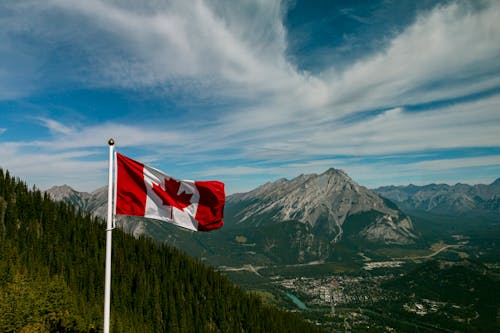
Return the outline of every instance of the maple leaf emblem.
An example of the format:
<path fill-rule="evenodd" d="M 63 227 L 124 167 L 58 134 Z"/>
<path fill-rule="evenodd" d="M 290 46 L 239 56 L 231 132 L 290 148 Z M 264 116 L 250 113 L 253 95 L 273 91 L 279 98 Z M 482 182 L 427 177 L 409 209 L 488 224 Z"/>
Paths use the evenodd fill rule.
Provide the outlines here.
<path fill-rule="evenodd" d="M 179 192 L 181 182 L 171 178 L 164 180 L 165 190 L 162 186 L 153 183 L 152 186 L 153 191 L 162 199 L 163 205 L 177 208 L 182 210 L 191 204 L 191 198 L 193 194 L 186 193 L 185 191 Z"/>

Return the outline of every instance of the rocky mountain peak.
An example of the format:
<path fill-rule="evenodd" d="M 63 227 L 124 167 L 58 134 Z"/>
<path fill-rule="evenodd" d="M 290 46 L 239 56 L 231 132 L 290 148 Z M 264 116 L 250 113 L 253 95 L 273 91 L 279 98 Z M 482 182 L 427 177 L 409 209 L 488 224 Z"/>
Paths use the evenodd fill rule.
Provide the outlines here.
<path fill-rule="evenodd" d="M 53 200 L 64 201 L 84 211 L 90 212 L 97 216 L 103 217 L 107 216 L 101 212 L 107 209 L 107 186 L 99 189 L 91 193 L 85 192 L 79 192 L 67 185 L 60 186 L 54 186 L 45 191 L 47 192 Z M 103 205 L 106 208 L 102 208 Z"/>
<path fill-rule="evenodd" d="M 89 194 L 85 192 L 79 192 L 65 184 L 60 186 L 54 186 L 50 188 L 46 191 L 52 199 L 59 201 L 65 201 L 75 205 L 80 206 L 83 201 L 88 198 Z"/>
<path fill-rule="evenodd" d="M 335 242 L 342 237 L 342 226 L 348 217 L 358 214 L 373 211 L 378 212 L 379 218 L 372 221 L 379 226 L 385 226 L 376 229 L 378 234 L 382 234 L 387 226 L 396 231 L 392 237 L 399 237 L 399 224 L 404 218 L 405 239 L 413 236 L 411 232 L 412 228 L 411 221 L 395 207 L 389 207 L 385 201 L 375 193 L 356 183 L 342 170 L 332 168 L 320 174 L 301 175 L 291 180 L 281 180 L 266 184 L 248 193 L 228 197 L 228 203 L 237 204 L 243 208 L 232 216 L 236 225 L 257 225 L 287 221 L 298 221 L 308 225 L 317 232 L 332 235 Z M 379 235 L 371 238 L 378 239 Z"/>
<path fill-rule="evenodd" d="M 58 186 L 53 186 L 49 189 L 47 191 L 48 193 L 56 195 L 59 194 L 66 194 L 75 192 L 75 190 L 66 184 Z"/>
<path fill-rule="evenodd" d="M 344 170 L 340 169 L 332 168 L 330 168 L 323 173 L 323 174 L 330 175 L 336 175 L 345 177 L 350 179 L 350 178 Z"/>

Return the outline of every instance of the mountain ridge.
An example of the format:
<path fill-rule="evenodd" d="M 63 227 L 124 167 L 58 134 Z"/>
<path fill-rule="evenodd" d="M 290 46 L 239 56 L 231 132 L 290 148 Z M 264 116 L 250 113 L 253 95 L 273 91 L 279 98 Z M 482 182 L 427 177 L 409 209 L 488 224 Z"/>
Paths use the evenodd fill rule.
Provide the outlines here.
<path fill-rule="evenodd" d="M 404 212 L 413 213 L 395 198 L 374 192 L 354 182 L 344 171 L 331 168 L 320 174 L 303 174 L 291 179 L 282 178 L 264 184 L 248 192 L 232 194 L 227 197 L 224 216 L 225 226 L 217 234 L 205 235 L 192 235 L 186 231 L 173 228 L 162 222 L 134 217 L 116 216 L 117 225 L 136 238 L 143 235 L 152 237 L 158 241 L 176 246 L 195 256 L 221 263 L 227 254 L 228 248 L 239 253 L 237 261 L 242 263 L 249 262 L 301 263 L 317 260 L 328 260 L 334 254 L 337 243 L 343 240 L 355 246 L 367 246 L 367 242 L 376 246 L 406 246 L 420 241 L 421 234 L 415 230 L 412 219 Z M 75 192 L 63 187 L 58 190 L 70 194 L 65 197 L 59 192 L 52 195 L 103 218 L 107 211 L 107 188 L 103 187 L 90 193 L 82 192 L 82 200 L 75 196 Z M 449 189 L 451 185 L 441 184 L 428 184 L 427 191 L 443 191 Z M 476 186 L 484 195 L 496 192 L 483 186 Z M 236 246 L 230 245 L 236 239 L 248 239 L 248 243 Z M 418 186 L 411 185 L 407 188 L 415 193 L 422 189 Z M 469 185 L 459 184 L 458 189 L 467 189 Z M 385 188 L 392 189 L 399 187 L 393 186 Z M 50 194 L 56 187 L 48 190 Z M 191 242 L 194 236 L 197 242 Z"/>
<path fill-rule="evenodd" d="M 409 211 L 414 210 L 438 214 L 457 216 L 465 215 L 484 216 L 495 220 L 500 221 L 500 177 L 490 184 L 481 184 L 471 185 L 460 183 L 454 185 L 442 184 L 431 184 L 420 186 L 410 184 L 407 186 L 383 186 L 373 190 L 382 196 L 394 201 L 404 210 Z"/>
<path fill-rule="evenodd" d="M 253 240 L 256 244 L 252 251 L 242 250 L 241 258 L 251 261 L 258 257 L 266 262 L 287 263 L 300 263 L 316 260 L 325 260 L 333 254 L 335 245 L 345 236 L 352 240 L 383 245 L 406 245 L 414 243 L 417 238 L 411 219 L 402 212 L 394 204 L 355 182 L 342 170 L 331 168 L 320 174 L 302 174 L 290 180 L 283 178 L 262 185 L 249 192 L 234 194 L 227 197 L 224 217 L 225 225 L 217 235 L 196 235 L 198 246 L 187 240 L 188 236 L 184 230 L 176 230 L 158 225 L 158 221 L 126 216 L 116 216 L 116 222 L 119 227 L 136 237 L 146 235 L 179 247 L 198 257 L 213 256 L 221 256 L 225 250 L 220 253 L 214 250 L 207 251 L 206 242 L 218 237 L 226 244 L 228 235 L 234 233 Z M 93 214 L 105 218 L 107 209 L 106 186 L 91 193 L 82 193 L 81 200 L 74 196 L 77 191 L 70 191 L 66 188 L 55 187 L 46 191 L 52 196 L 73 204 Z M 356 228 L 349 228 L 349 235 L 344 235 L 344 224 L 349 222 L 356 218 Z M 70 194 L 64 197 L 64 193 Z"/>

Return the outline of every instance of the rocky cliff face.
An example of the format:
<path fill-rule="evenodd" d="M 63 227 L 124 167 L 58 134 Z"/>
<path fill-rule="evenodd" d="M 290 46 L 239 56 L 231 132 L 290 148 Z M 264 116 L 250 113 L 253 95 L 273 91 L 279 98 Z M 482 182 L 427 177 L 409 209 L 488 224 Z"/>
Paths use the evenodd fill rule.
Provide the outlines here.
<path fill-rule="evenodd" d="M 291 180 L 281 179 L 264 185 L 247 193 L 233 195 L 228 197 L 228 206 L 233 205 L 239 207 L 238 211 L 232 212 L 229 223 L 236 227 L 244 227 L 287 221 L 297 221 L 309 225 L 314 233 L 320 233 L 329 235 L 334 243 L 341 239 L 343 235 L 343 225 L 351 216 L 372 211 L 377 213 L 361 232 L 361 236 L 370 241 L 397 244 L 409 244 L 415 239 L 411 219 L 403 214 L 396 206 L 392 205 L 373 192 L 357 184 L 343 170 L 330 169 L 319 175 L 301 175 Z"/>

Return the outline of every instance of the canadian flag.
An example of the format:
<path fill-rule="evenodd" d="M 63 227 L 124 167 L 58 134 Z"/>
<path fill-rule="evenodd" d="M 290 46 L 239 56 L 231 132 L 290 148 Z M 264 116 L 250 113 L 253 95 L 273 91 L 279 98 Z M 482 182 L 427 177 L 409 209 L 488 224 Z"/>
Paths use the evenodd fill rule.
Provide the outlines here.
<path fill-rule="evenodd" d="M 224 183 L 217 181 L 200 181 L 178 180 L 171 177 L 156 169 L 129 158 L 116 152 L 115 197 L 115 214 L 122 215 L 142 216 L 165 221 L 194 231 L 208 231 L 223 227 L 223 213 L 225 201 Z"/>

